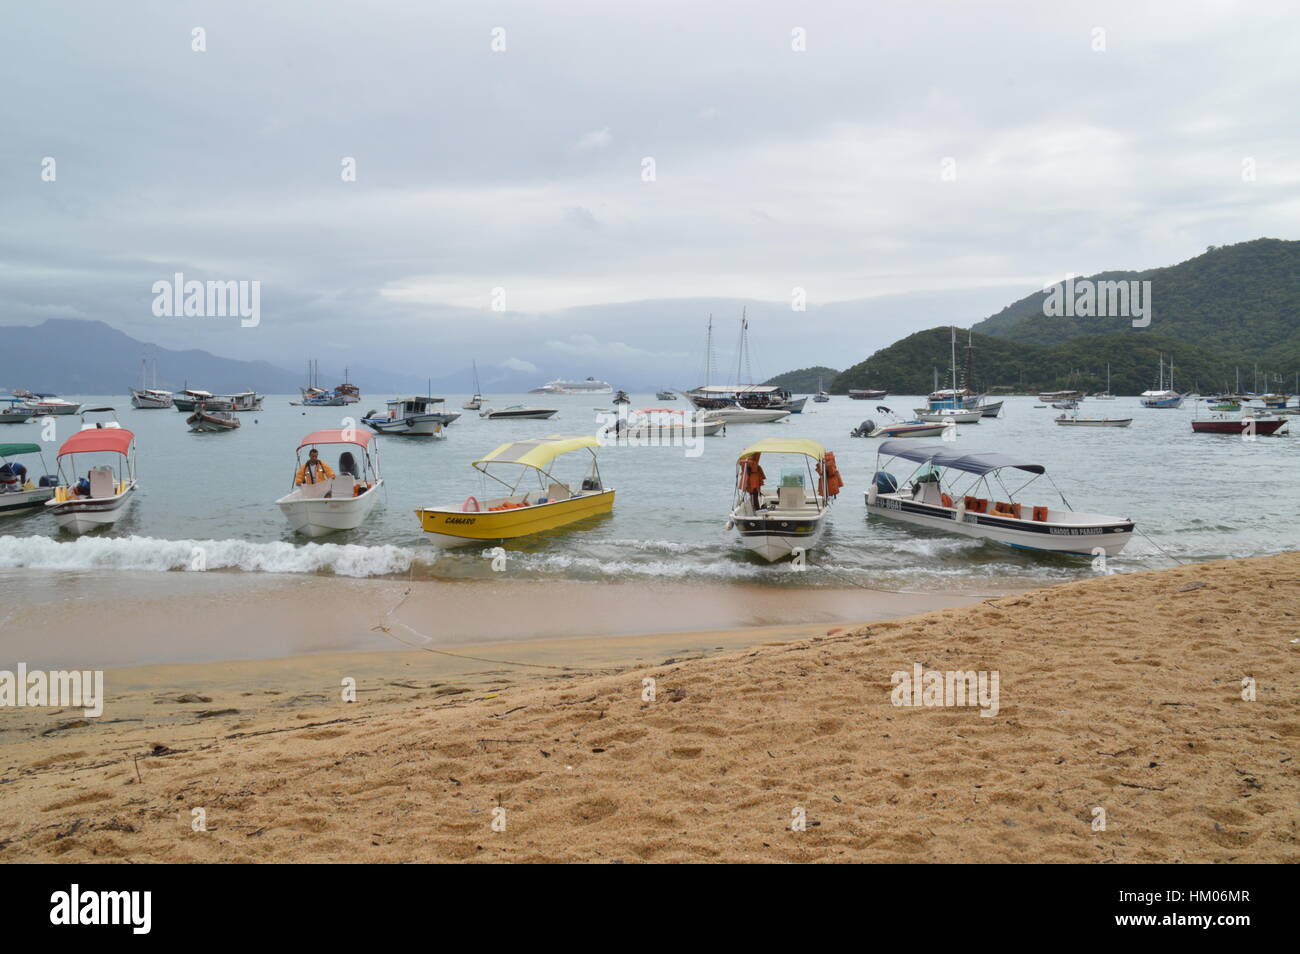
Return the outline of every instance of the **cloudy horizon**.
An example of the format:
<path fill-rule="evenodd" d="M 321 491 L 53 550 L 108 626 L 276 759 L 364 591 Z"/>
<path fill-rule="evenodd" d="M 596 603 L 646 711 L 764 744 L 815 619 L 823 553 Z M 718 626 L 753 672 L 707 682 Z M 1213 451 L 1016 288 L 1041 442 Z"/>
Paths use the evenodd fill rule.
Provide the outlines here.
<path fill-rule="evenodd" d="M 742 303 L 756 303 L 754 337 L 763 376 L 815 363 L 843 367 L 924 326 L 972 323 L 1065 274 L 1170 266 L 1215 245 L 1298 233 L 1300 170 L 1292 102 L 1300 81 L 1300 33 L 1286 4 L 1207 2 L 1171 7 L 1105 3 L 1067 10 L 1017 2 L 986 9 L 958 3 L 861 9 L 842 4 L 661 2 L 648 9 L 574 2 L 440 6 L 390 2 L 325 9 L 310 3 L 144 3 L 123 7 L 58 2 L 14 10 L 0 43 L 6 87 L 0 155 L 0 323 L 31 324 L 50 317 L 100 319 L 141 340 L 296 368 L 315 356 L 325 368 L 362 364 L 411 375 L 481 366 L 550 376 L 631 374 L 687 386 L 702 365 L 704 322 L 711 301 L 725 352 Z M 152 285 L 179 272 L 197 280 L 261 282 L 261 323 L 154 316 Z M 808 312 L 791 308 L 801 289 Z"/>

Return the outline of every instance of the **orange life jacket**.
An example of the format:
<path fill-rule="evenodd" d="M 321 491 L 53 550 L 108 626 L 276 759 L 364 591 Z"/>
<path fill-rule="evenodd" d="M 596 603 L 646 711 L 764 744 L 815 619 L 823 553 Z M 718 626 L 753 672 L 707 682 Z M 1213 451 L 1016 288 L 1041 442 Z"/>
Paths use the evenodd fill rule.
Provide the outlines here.
<path fill-rule="evenodd" d="M 817 470 L 819 475 L 818 488 L 818 494 L 825 497 L 836 497 L 843 486 L 843 480 L 837 469 L 834 453 L 827 451 L 823 462 L 818 463 Z"/>
<path fill-rule="evenodd" d="M 766 476 L 758 463 L 758 455 L 743 460 L 741 467 L 741 487 L 744 492 L 755 493 L 760 492 Z"/>

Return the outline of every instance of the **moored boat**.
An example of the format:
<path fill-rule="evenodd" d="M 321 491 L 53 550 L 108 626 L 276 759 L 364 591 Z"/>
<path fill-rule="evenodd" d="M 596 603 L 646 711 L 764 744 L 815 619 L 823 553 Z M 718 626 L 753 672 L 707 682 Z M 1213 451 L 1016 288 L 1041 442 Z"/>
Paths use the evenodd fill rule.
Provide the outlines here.
<path fill-rule="evenodd" d="M 1092 427 L 1104 427 L 1121 428 L 1130 426 L 1133 418 L 1079 418 L 1077 411 L 1073 415 L 1061 414 L 1054 420 L 1058 425 L 1065 426 Z"/>
<path fill-rule="evenodd" d="M 558 409 L 548 409 L 528 407 L 523 405 L 512 405 L 502 409 L 490 408 L 480 411 L 479 417 L 490 420 L 515 419 L 548 419 L 558 413 Z"/>
<path fill-rule="evenodd" d="M 30 417 L 61 416 L 77 414 L 81 409 L 81 404 L 64 400 L 52 394 L 37 394 L 27 400 L 22 409 L 28 411 Z"/>
<path fill-rule="evenodd" d="M 823 534 L 830 504 L 843 486 L 833 455 L 818 442 L 804 438 L 765 438 L 744 449 L 738 459 L 733 505 L 726 528 L 736 530 L 742 546 L 770 562 L 798 553 L 802 556 L 818 544 Z M 783 467 L 776 480 L 770 482 L 759 463 L 764 454 L 782 461 L 794 457 L 802 463 L 803 467 Z"/>
<path fill-rule="evenodd" d="M 444 403 L 444 399 L 430 396 L 409 396 L 397 398 L 386 402 L 386 412 L 371 410 L 362 419 L 362 423 L 377 433 L 392 435 L 443 438 L 445 426 L 460 417 L 458 412 L 442 410 L 438 407 Z"/>
<path fill-rule="evenodd" d="M 297 464 L 291 492 L 276 501 L 293 531 L 308 537 L 318 537 L 359 527 L 376 505 L 383 482 L 380 472 L 377 443 L 369 432 L 353 428 L 313 431 L 302 438 L 297 449 Z M 320 447 L 346 445 L 360 450 L 361 460 L 350 450 L 342 451 L 335 472 L 320 456 Z M 309 456 L 305 462 L 302 458 L 304 448 Z"/>
<path fill-rule="evenodd" d="M 907 421 L 900 419 L 889 407 L 877 406 L 877 412 L 888 416 L 888 421 L 878 425 L 872 420 L 865 420 L 850 433 L 851 437 L 882 438 L 899 438 L 944 437 L 949 428 L 955 428 L 955 421 L 926 422 L 918 419 Z M 955 437 L 955 431 L 950 436 Z"/>
<path fill-rule="evenodd" d="M 594 448 L 601 445 L 596 436 L 553 435 L 543 438 L 506 443 L 472 464 L 476 469 L 508 491 L 504 495 L 482 499 L 469 495 L 461 505 L 419 508 L 416 512 L 422 527 L 436 546 L 447 548 L 492 541 L 504 541 L 566 527 L 587 518 L 611 512 L 616 490 L 603 487 Z M 552 474 L 553 464 L 560 456 L 585 449 L 591 454 L 591 467 L 579 484 L 565 483 Z M 520 489 L 530 476 L 537 478 L 536 488 Z"/>
<path fill-rule="evenodd" d="M 675 444 L 688 437 L 718 436 L 725 433 L 725 422 L 718 420 L 689 419 L 685 410 L 663 408 L 644 408 L 626 412 L 602 429 L 601 436 L 606 442 L 611 443 L 646 440 L 671 444 Z"/>
<path fill-rule="evenodd" d="M 16 515 L 40 509 L 46 501 L 53 497 L 58 481 L 56 476 L 47 473 L 48 469 L 40 445 L 32 443 L 0 443 L 0 516 Z M 26 465 L 19 458 L 33 455 L 39 456 L 41 463 L 40 474 L 33 480 Z"/>
<path fill-rule="evenodd" d="M 720 421 L 727 424 L 758 423 L 772 423 L 785 420 L 790 414 L 789 410 L 779 409 L 767 410 L 756 408 L 751 408 L 732 405 L 717 408 L 697 411 L 696 421 Z"/>
<path fill-rule="evenodd" d="M 186 420 L 190 430 L 197 433 L 215 433 L 231 431 L 240 427 L 241 423 L 240 419 L 232 413 L 228 412 L 208 410 L 204 402 L 199 402 L 194 411 Z"/>
<path fill-rule="evenodd" d="M 858 400 L 867 400 L 882 399 L 888 396 L 888 391 L 881 389 L 848 389 L 848 395 L 851 399 Z"/>
<path fill-rule="evenodd" d="M 1007 544 L 1019 548 L 1077 555 L 1115 555 L 1121 551 L 1133 535 L 1135 524 L 1130 518 L 1073 511 L 1057 489 L 1063 507 L 1022 505 L 1013 498 L 1046 471 L 1045 466 L 998 453 L 962 451 L 951 445 L 887 441 L 879 448 L 876 471 L 865 495 L 868 514 L 918 526 Z M 903 483 L 884 467 L 897 458 L 919 465 Z M 1002 471 L 1017 470 L 1034 476 L 1012 492 L 1002 480 Z M 996 501 L 989 478 L 996 480 L 1007 500 Z M 982 487 L 986 496 L 976 495 Z"/>
<path fill-rule="evenodd" d="M 1250 415 L 1234 418 L 1224 416 L 1206 420 L 1194 420 L 1190 423 L 1194 433 L 1230 434 L 1240 436 L 1273 436 L 1285 432 L 1289 421 L 1275 417 L 1259 418 Z"/>
<path fill-rule="evenodd" d="M 914 409 L 918 420 L 928 423 L 955 423 L 970 424 L 979 423 L 983 416 L 981 409 L 947 408 L 940 408 L 932 410 L 928 408 Z"/>
<path fill-rule="evenodd" d="M 115 523 L 123 514 L 136 488 L 134 433 L 115 424 L 98 426 L 91 424 L 69 437 L 57 454 L 60 480 L 53 496 L 43 504 L 54 517 L 59 527 L 73 534 L 79 534 Z M 103 465 L 90 466 L 85 477 L 77 478 L 77 455 L 112 454 L 117 466 Z"/>

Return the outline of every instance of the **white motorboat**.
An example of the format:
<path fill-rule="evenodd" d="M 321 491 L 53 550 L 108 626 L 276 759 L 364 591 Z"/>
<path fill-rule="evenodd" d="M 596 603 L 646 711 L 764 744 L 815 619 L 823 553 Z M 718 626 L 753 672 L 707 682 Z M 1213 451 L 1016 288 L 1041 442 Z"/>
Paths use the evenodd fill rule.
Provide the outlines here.
<path fill-rule="evenodd" d="M 742 545 L 770 562 L 795 555 L 803 556 L 817 545 L 823 533 L 830 504 L 843 485 L 832 455 L 817 441 L 801 438 L 765 438 L 746 448 L 739 456 L 733 506 L 727 525 L 728 530 L 735 529 Z M 769 481 L 760 465 L 762 455 L 779 455 L 778 462 L 796 457 L 803 467 L 783 467 L 776 480 Z"/>
<path fill-rule="evenodd" d="M 997 453 L 958 450 L 954 445 L 885 441 L 878 451 L 877 470 L 865 495 L 868 514 L 918 526 L 989 540 L 1020 548 L 1086 556 L 1119 554 L 1134 533 L 1134 523 L 1130 518 L 1073 511 L 1058 490 L 1063 507 L 1024 506 L 1015 501 L 1015 495 L 1047 471 L 1044 466 Z M 919 465 L 904 483 L 883 467 L 896 458 Z M 1003 472 L 1018 471 L 1035 475 L 1013 491 L 1005 486 Z M 1006 500 L 996 500 L 991 481 L 996 482 Z M 983 487 L 985 496 L 975 495 Z"/>
<path fill-rule="evenodd" d="M 490 408 L 480 411 L 479 416 L 484 419 L 492 420 L 513 419 L 534 419 L 543 420 L 551 418 L 558 413 L 557 409 L 534 408 L 521 405 L 512 405 L 502 409 Z"/>
<path fill-rule="evenodd" d="M 276 501 L 293 531 L 310 538 L 357 528 L 373 510 L 383 483 L 379 470 L 378 448 L 369 432 L 353 428 L 318 430 L 303 437 L 298 448 L 293 490 Z M 361 461 L 349 449 L 340 454 L 336 473 L 320 456 L 320 448 L 346 444 L 361 451 Z M 302 461 L 303 450 L 307 448 L 308 460 Z"/>
<path fill-rule="evenodd" d="M 444 427 L 460 417 L 460 413 L 441 410 L 439 406 L 445 403 L 443 398 L 428 396 L 408 396 L 386 401 L 386 411 L 382 413 L 372 409 L 361 421 L 377 433 L 392 435 L 445 438 Z"/>
<path fill-rule="evenodd" d="M 115 423 L 88 424 L 65 441 L 58 453 L 59 483 L 52 498 L 43 503 L 61 528 L 75 535 L 115 523 L 125 511 L 136 489 L 134 433 Z M 77 455 L 112 454 L 117 466 L 97 465 L 89 467 L 86 476 L 78 479 Z"/>
<path fill-rule="evenodd" d="M 750 408 L 733 405 L 711 409 L 697 411 L 696 421 L 720 421 L 727 424 L 771 423 L 781 421 L 790 416 L 790 410 Z"/>
<path fill-rule="evenodd" d="M 603 428 L 601 433 L 602 441 L 608 443 L 644 441 L 677 445 L 686 437 L 718 436 L 725 433 L 725 422 L 716 420 L 692 420 L 684 410 L 664 408 L 643 408 L 619 414 L 614 421 Z"/>
<path fill-rule="evenodd" d="M 898 438 L 943 437 L 950 427 L 954 430 L 948 439 L 956 437 L 955 422 L 951 421 L 930 422 L 919 420 L 902 420 L 887 406 L 877 406 L 877 412 L 888 416 L 888 421 L 879 425 L 873 420 L 865 420 L 849 434 L 853 437 L 878 438 Z"/>
<path fill-rule="evenodd" d="M 61 416 L 77 414 L 83 405 L 63 400 L 53 395 L 35 395 L 27 401 L 22 408 L 28 411 L 30 417 Z"/>
<path fill-rule="evenodd" d="M 0 516 L 16 515 L 40 509 L 54 495 L 58 477 L 50 475 L 40 445 L 32 443 L 0 443 Z M 30 455 L 39 456 L 41 463 L 40 474 L 33 480 L 25 464 L 17 459 Z"/>

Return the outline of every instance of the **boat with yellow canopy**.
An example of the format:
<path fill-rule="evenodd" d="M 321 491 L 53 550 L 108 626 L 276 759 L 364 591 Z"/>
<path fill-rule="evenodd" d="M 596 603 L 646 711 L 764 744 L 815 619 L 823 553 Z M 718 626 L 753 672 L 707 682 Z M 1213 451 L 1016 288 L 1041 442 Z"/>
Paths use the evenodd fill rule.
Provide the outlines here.
<path fill-rule="evenodd" d="M 788 556 L 802 557 L 818 543 L 822 535 L 830 504 L 843 485 L 833 454 L 816 441 L 802 438 L 765 438 L 745 448 L 738 457 L 734 503 L 726 529 L 736 529 L 743 546 L 771 562 Z M 793 457 L 800 467 L 784 466 L 772 481 L 759 465 L 760 457 L 774 457 L 782 465 Z"/>
<path fill-rule="evenodd" d="M 423 530 L 429 534 L 434 545 L 448 548 L 480 542 L 507 540 L 560 528 L 584 519 L 611 512 L 616 490 L 603 487 L 594 448 L 601 445 L 595 436 L 552 435 L 544 438 L 516 441 L 502 445 L 472 464 L 476 469 L 508 490 L 505 495 L 481 500 L 470 495 L 461 505 L 423 508 L 416 511 Z M 556 478 L 550 470 L 558 457 L 585 449 L 591 454 L 591 468 L 577 487 Z M 537 488 L 520 489 L 531 482 L 530 477 L 536 477 Z"/>

